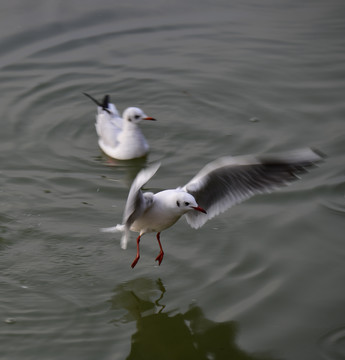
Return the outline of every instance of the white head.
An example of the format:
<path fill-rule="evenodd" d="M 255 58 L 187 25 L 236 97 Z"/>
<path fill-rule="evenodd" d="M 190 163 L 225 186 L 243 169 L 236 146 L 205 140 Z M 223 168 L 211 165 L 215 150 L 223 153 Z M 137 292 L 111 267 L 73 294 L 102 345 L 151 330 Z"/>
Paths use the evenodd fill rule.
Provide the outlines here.
<path fill-rule="evenodd" d="M 142 120 L 155 120 L 154 118 L 150 117 L 149 117 L 139 108 L 135 107 L 132 107 L 128 108 L 124 111 L 123 116 L 124 120 L 135 124 L 139 123 Z"/>
<path fill-rule="evenodd" d="M 198 211 L 202 212 L 206 214 L 206 211 L 198 205 L 194 197 L 190 194 L 184 191 L 175 191 L 174 194 L 175 196 L 171 199 L 175 202 L 171 205 L 174 206 L 176 210 L 182 214 L 184 214 L 190 211 Z"/>

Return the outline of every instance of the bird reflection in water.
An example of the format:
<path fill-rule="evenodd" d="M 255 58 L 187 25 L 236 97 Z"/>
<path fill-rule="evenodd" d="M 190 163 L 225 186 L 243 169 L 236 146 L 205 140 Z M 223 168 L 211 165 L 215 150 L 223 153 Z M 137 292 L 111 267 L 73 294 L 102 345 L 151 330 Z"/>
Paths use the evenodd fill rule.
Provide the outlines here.
<path fill-rule="evenodd" d="M 93 158 L 95 162 L 98 162 L 110 168 L 114 168 L 115 171 L 113 177 L 111 174 L 109 177 L 103 176 L 102 177 L 110 181 L 119 182 L 125 185 L 129 189 L 132 183 L 139 171 L 146 167 L 148 163 L 148 157 L 146 156 L 137 159 L 127 160 L 118 160 L 110 158 L 106 154 L 101 155 Z M 119 179 L 115 179 L 116 176 Z"/>
<path fill-rule="evenodd" d="M 238 327 L 235 321 L 215 322 L 206 318 L 200 306 L 192 305 L 185 313 L 180 313 L 175 310 L 166 311 L 166 307 L 162 302 L 166 290 L 161 279 L 155 281 L 144 278 L 139 278 L 120 285 L 114 290 L 115 294 L 110 301 L 112 310 L 126 309 L 127 313 L 119 319 L 112 320 L 114 324 L 119 325 L 129 322 L 136 321 L 136 332 L 132 335 L 130 352 L 126 360 L 154 359 L 165 360 L 187 359 L 210 360 L 208 359 L 223 360 L 233 359 L 238 360 L 271 360 L 278 359 L 267 355 L 250 354 L 239 348 L 236 342 Z"/>

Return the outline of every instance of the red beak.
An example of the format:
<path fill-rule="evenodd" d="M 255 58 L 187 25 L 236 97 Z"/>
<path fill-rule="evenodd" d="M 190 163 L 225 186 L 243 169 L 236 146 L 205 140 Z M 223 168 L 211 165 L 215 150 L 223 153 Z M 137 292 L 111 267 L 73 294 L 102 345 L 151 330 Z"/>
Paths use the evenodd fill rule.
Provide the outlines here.
<path fill-rule="evenodd" d="M 192 208 L 194 209 L 201 212 L 205 214 L 207 214 L 206 210 L 205 210 L 199 206 L 195 207 Z"/>
<path fill-rule="evenodd" d="M 142 119 L 145 120 L 149 120 L 156 121 L 156 119 L 152 117 L 146 117 Z"/>

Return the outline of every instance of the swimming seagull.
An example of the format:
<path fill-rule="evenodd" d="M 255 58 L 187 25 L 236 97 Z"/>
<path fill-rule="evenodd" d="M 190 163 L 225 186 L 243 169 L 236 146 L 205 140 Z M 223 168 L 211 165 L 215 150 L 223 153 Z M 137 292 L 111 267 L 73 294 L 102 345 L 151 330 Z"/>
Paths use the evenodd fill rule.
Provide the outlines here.
<path fill-rule="evenodd" d="M 124 212 L 122 224 L 118 224 L 114 227 L 101 229 L 105 232 L 122 232 L 121 247 L 126 249 L 130 231 L 138 232 L 137 243 L 137 254 L 131 266 L 133 269 L 140 258 L 139 243 L 142 235 L 155 231 L 160 250 L 156 260 L 160 266 L 163 259 L 164 254 L 160 239 L 160 232 L 174 225 L 181 216 L 186 215 L 187 222 L 193 228 L 199 228 L 208 220 L 231 207 L 257 194 L 269 193 L 298 179 L 300 174 L 305 173 L 317 163 L 321 161 L 324 156 L 318 151 L 307 148 L 300 150 L 294 151 L 279 155 L 264 155 L 256 156 L 250 155 L 234 157 L 230 156 L 220 158 L 208 164 L 184 186 L 155 193 L 149 192 L 142 193 L 141 189 L 157 171 L 161 164 L 154 164 L 138 173 L 131 186 Z"/>
<path fill-rule="evenodd" d="M 122 119 L 114 104 L 110 103 L 110 99 L 109 95 L 105 95 L 102 102 L 95 99 L 87 93 L 82 93 L 98 105 L 95 125 L 98 136 L 98 144 L 105 154 L 113 158 L 120 160 L 128 160 L 145 156 L 149 150 L 149 146 L 137 124 L 142 120 L 156 120 L 153 118 L 148 116 L 140 109 L 136 107 L 130 107 L 124 110 Z"/>

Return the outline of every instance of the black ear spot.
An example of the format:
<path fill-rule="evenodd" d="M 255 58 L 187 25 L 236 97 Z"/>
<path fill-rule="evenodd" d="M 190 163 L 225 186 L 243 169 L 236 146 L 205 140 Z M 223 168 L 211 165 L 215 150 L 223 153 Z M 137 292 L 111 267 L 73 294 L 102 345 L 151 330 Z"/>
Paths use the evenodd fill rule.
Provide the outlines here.
<path fill-rule="evenodd" d="M 180 202 L 178 200 L 176 203 L 179 208 L 180 206 Z"/>

